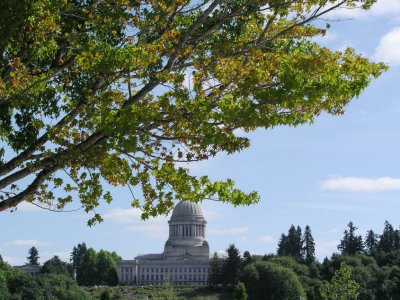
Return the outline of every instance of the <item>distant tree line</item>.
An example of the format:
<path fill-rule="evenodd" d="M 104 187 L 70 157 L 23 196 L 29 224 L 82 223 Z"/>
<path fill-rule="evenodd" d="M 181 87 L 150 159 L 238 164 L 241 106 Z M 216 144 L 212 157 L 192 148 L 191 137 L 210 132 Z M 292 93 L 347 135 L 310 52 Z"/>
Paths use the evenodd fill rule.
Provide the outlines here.
<path fill-rule="evenodd" d="M 235 299 L 288 299 L 329 300 L 347 300 L 358 299 L 363 300 L 400 299 L 400 231 L 386 221 L 382 234 L 376 234 L 370 229 L 364 238 L 357 233 L 357 227 L 350 221 L 337 248 L 341 253 L 334 253 L 330 258 L 326 257 L 321 264 L 315 257 L 315 244 L 309 225 L 302 230 L 300 226 L 291 226 L 286 234 L 281 235 L 276 254 L 258 255 L 251 255 L 248 250 L 241 255 L 239 250 L 232 244 L 227 249 L 227 259 L 222 259 L 215 253 L 211 263 L 210 285 L 214 287 L 221 286 L 232 288 Z"/>
<path fill-rule="evenodd" d="M 287 233 L 281 235 L 276 253 L 261 255 L 252 255 L 248 250 L 242 253 L 233 243 L 226 249 L 226 258 L 215 253 L 211 261 L 209 280 L 211 288 L 220 287 L 229 289 L 235 299 L 259 299 L 274 300 L 278 299 L 339 300 L 349 300 L 358 299 L 363 300 L 400 299 L 400 232 L 386 220 L 382 234 L 377 234 L 370 229 L 364 238 L 357 233 L 357 227 L 350 221 L 337 247 L 339 251 L 319 262 L 315 256 L 315 243 L 309 225 L 303 229 L 299 226 L 291 225 Z M 86 243 L 80 243 L 73 248 L 69 262 L 64 262 L 57 255 L 44 262 L 38 275 L 33 277 L 29 274 L 13 268 L 3 261 L 0 255 L 0 300 L 17 299 L 37 300 L 42 299 L 93 299 L 77 287 L 99 285 L 112 286 L 117 284 L 117 264 L 121 258 L 116 253 L 103 250 L 97 252 L 92 248 L 87 248 Z M 28 250 L 27 263 L 39 266 L 39 251 L 33 247 Z"/>
<path fill-rule="evenodd" d="M 46 262 L 43 266 L 42 271 L 35 276 L 23 271 L 14 268 L 0 259 L 0 300 L 41 300 L 45 299 L 72 300 L 88 300 L 92 299 L 89 294 L 81 290 L 78 286 L 76 282 L 71 276 L 52 273 L 48 273 L 52 270 L 47 268 L 51 263 Z M 52 260 L 53 264 L 55 261 L 53 258 Z"/>
<path fill-rule="evenodd" d="M 74 247 L 71 253 L 70 262 L 64 262 L 57 255 L 43 263 L 39 272 L 34 276 L 12 267 L 2 260 L 0 255 L 0 300 L 18 299 L 25 300 L 59 299 L 64 300 L 80 300 L 93 299 L 90 295 L 77 287 L 79 286 L 93 286 L 97 285 L 114 286 L 118 284 L 117 269 L 117 265 L 121 258 L 116 253 L 103 250 L 97 252 L 92 248 L 87 248 L 86 243 L 81 243 Z M 31 265 L 40 266 L 39 259 L 40 258 L 38 249 L 33 246 L 28 251 L 27 264 Z"/>

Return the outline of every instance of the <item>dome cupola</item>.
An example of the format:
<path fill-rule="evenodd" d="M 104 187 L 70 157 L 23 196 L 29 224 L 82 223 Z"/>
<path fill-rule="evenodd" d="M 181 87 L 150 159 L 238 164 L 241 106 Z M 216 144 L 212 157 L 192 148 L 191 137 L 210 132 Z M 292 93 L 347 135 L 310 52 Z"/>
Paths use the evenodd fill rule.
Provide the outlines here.
<path fill-rule="evenodd" d="M 200 219 L 204 220 L 204 217 L 201 209 L 199 205 L 198 204 L 191 201 L 182 201 L 177 204 L 173 210 L 171 218 L 171 221 L 175 221 L 186 220 L 188 221 L 192 219 Z"/>

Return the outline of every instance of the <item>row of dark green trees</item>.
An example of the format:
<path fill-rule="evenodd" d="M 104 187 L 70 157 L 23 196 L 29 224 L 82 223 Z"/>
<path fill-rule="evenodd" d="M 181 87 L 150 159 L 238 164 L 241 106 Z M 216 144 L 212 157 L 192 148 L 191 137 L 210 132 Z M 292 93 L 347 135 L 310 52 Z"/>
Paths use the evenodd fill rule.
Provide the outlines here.
<path fill-rule="evenodd" d="M 227 250 L 227 259 L 221 259 L 215 254 L 211 265 L 210 284 L 215 287 L 222 286 L 234 288 L 236 299 L 295 299 L 324 300 L 344 300 L 359 299 L 363 300 L 400 299 L 400 231 L 386 221 L 383 232 L 376 235 L 372 230 L 368 231 L 364 239 L 356 233 L 357 229 L 353 222 L 349 223 L 338 246 L 339 253 L 334 253 L 330 258 L 326 257 L 321 263 L 315 257 L 315 243 L 311 233 L 311 228 L 307 225 L 303 231 L 300 226 L 291 226 L 286 234 L 281 235 L 276 254 L 261 255 L 251 255 L 247 250 L 240 256 L 240 251 L 234 245 L 230 245 Z"/>
<path fill-rule="evenodd" d="M 39 272 L 36 276 L 32 276 L 26 272 L 13 268 L 0 258 L 0 300 L 16 299 L 29 300 L 50 299 L 73 300 L 81 300 L 92 299 L 92 297 L 77 286 L 114 286 L 118 284 L 117 271 L 117 264 L 121 258 L 116 253 L 103 250 L 97 252 L 92 248 L 88 248 L 84 242 L 74 247 L 71 253 L 70 263 L 62 261 L 57 255 L 43 263 Z M 35 247 L 31 247 L 28 252 L 27 263 L 33 265 L 39 266 L 39 252 Z"/>
<path fill-rule="evenodd" d="M 382 234 L 376 234 L 371 230 L 363 237 L 357 234 L 357 227 L 350 221 L 338 246 L 339 253 L 335 253 L 320 262 L 315 258 L 315 244 L 309 225 L 303 231 L 301 227 L 292 225 L 286 234 L 281 235 L 276 253 L 264 255 L 253 255 L 246 251 L 242 254 L 233 244 L 227 248 L 227 257 L 222 259 L 216 253 L 211 263 L 210 286 L 231 289 L 237 299 L 301 299 L 315 300 L 358 299 L 365 300 L 400 299 L 400 231 L 386 221 Z M 42 264 L 40 273 L 33 277 L 27 273 L 13 268 L 0 259 L 0 300 L 11 299 L 60 299 L 65 300 L 92 298 L 77 286 L 110 286 L 117 285 L 117 264 L 121 258 L 116 253 L 103 250 L 97 252 L 82 243 L 74 247 L 68 263 L 55 256 Z M 33 246 L 28 252 L 27 262 L 39 266 L 39 251 Z"/>

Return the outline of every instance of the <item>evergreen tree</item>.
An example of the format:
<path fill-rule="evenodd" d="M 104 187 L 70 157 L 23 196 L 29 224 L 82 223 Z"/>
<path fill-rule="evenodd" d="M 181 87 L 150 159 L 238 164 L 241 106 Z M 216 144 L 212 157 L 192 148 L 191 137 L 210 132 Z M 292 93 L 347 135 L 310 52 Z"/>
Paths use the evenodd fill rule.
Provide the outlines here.
<path fill-rule="evenodd" d="M 390 252 L 394 250 L 395 248 L 395 242 L 396 238 L 395 236 L 396 234 L 394 228 L 386 219 L 383 232 L 380 238 L 378 246 L 378 250 L 384 252 Z"/>
<path fill-rule="evenodd" d="M 289 255 L 288 246 L 288 239 L 286 235 L 282 233 L 281 237 L 278 243 L 277 255 L 281 256 L 285 256 Z"/>
<path fill-rule="evenodd" d="M 239 275 L 242 262 L 240 254 L 240 251 L 236 248 L 234 244 L 231 244 L 227 249 L 228 256 L 224 264 L 223 269 L 223 275 L 224 283 L 228 285 L 235 285 L 239 279 Z"/>
<path fill-rule="evenodd" d="M 363 252 L 363 244 L 362 237 L 355 234 L 355 232 L 358 228 L 354 226 L 354 224 L 350 221 L 348 225 L 348 231 L 347 228 L 344 232 L 344 236 L 339 245 L 338 244 L 338 249 L 341 250 L 341 251 L 343 255 L 355 255 L 355 254 Z"/>
<path fill-rule="evenodd" d="M 304 261 L 308 264 L 310 264 L 315 261 L 315 243 L 312 235 L 310 226 L 306 225 L 303 237 L 303 245 Z"/>
<path fill-rule="evenodd" d="M 366 235 L 364 244 L 365 246 L 365 253 L 369 255 L 373 255 L 376 253 L 378 246 L 378 235 L 374 233 L 374 231 L 373 230 L 369 230 Z"/>
<path fill-rule="evenodd" d="M 394 241 L 394 249 L 396 250 L 400 250 L 400 230 L 398 229 L 395 230 Z"/>
<path fill-rule="evenodd" d="M 215 252 L 212 259 L 211 258 L 210 267 L 209 282 L 211 286 L 217 286 L 217 285 L 222 283 L 222 263 L 218 256 L 217 252 Z"/>
<path fill-rule="evenodd" d="M 74 269 L 76 271 L 81 262 L 83 257 L 87 251 L 87 248 L 85 243 L 84 242 L 81 244 L 76 245 L 78 246 L 74 246 L 72 252 L 71 251 L 70 262 L 71 262 Z"/>
<path fill-rule="evenodd" d="M 39 265 L 39 261 L 38 261 L 40 257 L 37 249 L 35 248 L 37 247 L 32 246 L 29 250 L 28 252 L 29 256 L 27 258 L 27 263 L 33 265 Z"/>
<path fill-rule="evenodd" d="M 280 256 L 291 256 L 297 260 L 298 261 L 302 261 L 303 257 L 303 250 L 302 231 L 300 227 L 301 226 L 294 227 L 294 225 L 291 225 L 287 236 L 283 234 L 281 236 L 278 246 L 277 254 Z"/>
<path fill-rule="evenodd" d="M 251 263 L 252 262 L 252 258 L 250 253 L 249 251 L 245 251 L 243 254 L 243 264 L 244 266 Z"/>

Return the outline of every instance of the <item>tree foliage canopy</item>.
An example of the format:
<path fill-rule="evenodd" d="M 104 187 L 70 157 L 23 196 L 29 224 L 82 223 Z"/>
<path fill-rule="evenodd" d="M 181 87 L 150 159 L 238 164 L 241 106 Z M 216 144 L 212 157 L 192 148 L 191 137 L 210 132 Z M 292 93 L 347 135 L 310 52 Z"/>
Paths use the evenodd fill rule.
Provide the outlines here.
<path fill-rule="evenodd" d="M 259 261 L 246 266 L 243 271 L 242 277 L 251 298 L 252 299 L 299 299 L 304 296 L 304 291 L 298 278 L 292 270 L 274 264 L 269 262 Z"/>
<path fill-rule="evenodd" d="M 0 3 L 0 166 L 0 211 L 12 208 L 25 200 L 62 209 L 75 198 L 79 198 L 85 212 L 92 212 L 102 201 L 109 202 L 113 199 L 103 183 L 128 187 L 132 193 L 132 206 L 143 209 L 143 218 L 168 212 L 173 206 L 173 199 L 195 200 L 211 198 L 237 205 L 256 203 L 259 197 L 255 192 L 245 193 L 236 188 L 231 180 L 213 182 L 206 176 L 194 177 L 182 163 L 206 160 L 220 152 L 233 153 L 250 146 L 249 139 L 236 134 L 238 128 L 246 131 L 283 125 L 294 126 L 312 122 L 320 113 L 341 114 L 351 99 L 359 95 L 373 77 L 378 77 L 386 67 L 382 64 L 371 63 L 351 49 L 332 51 L 317 44 L 314 38 L 325 34 L 326 29 L 319 19 L 328 12 L 343 6 L 369 9 L 375 0 L 198 0 L 109 0 L 103 1 L 83 0 L 5 0 Z M 89 223 L 100 221 L 102 216 L 95 214 Z"/>
<path fill-rule="evenodd" d="M 356 231 L 358 228 L 350 221 L 348 225 L 348 231 L 347 228 L 344 232 L 344 236 L 339 245 L 338 244 L 338 249 L 341 250 L 342 254 L 344 254 L 353 255 L 358 253 L 362 253 L 364 248 L 363 240 L 361 235 L 356 235 Z"/>

